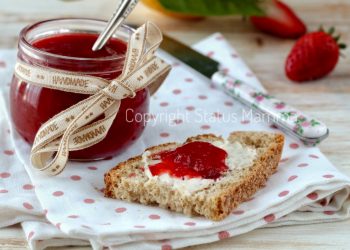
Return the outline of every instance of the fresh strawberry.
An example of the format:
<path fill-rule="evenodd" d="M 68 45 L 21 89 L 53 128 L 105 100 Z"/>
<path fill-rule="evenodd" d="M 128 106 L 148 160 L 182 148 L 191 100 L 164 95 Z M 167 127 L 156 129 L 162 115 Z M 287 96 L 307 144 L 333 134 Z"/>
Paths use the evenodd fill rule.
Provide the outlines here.
<path fill-rule="evenodd" d="M 254 16 L 250 17 L 252 24 L 258 29 L 268 34 L 283 38 L 298 38 L 306 33 L 306 27 L 296 14 L 294 13 L 292 9 L 282 2 L 277 0 L 273 0 L 269 1 L 266 1 L 261 7 L 266 15 L 260 16 Z"/>
<path fill-rule="evenodd" d="M 340 36 L 332 37 L 335 28 L 331 28 L 328 33 L 324 32 L 322 29 L 319 31 L 307 34 L 300 38 L 295 44 L 287 58 L 285 66 L 285 72 L 289 79 L 299 82 L 313 80 L 323 77 L 332 71 L 335 67 L 338 61 L 340 53 L 340 49 L 345 48 L 346 44 L 337 44 Z"/>

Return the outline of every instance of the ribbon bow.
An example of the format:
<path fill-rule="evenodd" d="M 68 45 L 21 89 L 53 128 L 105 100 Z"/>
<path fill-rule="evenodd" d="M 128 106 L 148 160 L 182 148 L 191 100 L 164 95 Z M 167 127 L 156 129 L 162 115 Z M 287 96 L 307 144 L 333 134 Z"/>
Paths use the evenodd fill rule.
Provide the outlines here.
<path fill-rule="evenodd" d="M 156 90 L 164 80 L 170 71 L 170 66 L 154 54 L 162 41 L 162 34 L 155 24 L 147 22 L 133 33 L 128 44 L 124 66 L 121 75 L 112 81 L 97 77 L 82 75 L 77 73 L 30 65 L 20 61 L 16 62 L 15 73 L 18 78 L 25 82 L 39 86 L 71 92 L 92 95 L 87 98 L 54 116 L 41 126 L 35 137 L 31 152 L 31 162 L 34 167 L 50 175 L 56 175 L 63 171 L 68 160 L 69 151 L 80 150 L 92 146 L 105 138 L 118 112 L 122 98 L 135 97 L 135 93 L 151 84 L 151 92 Z M 103 118 L 92 123 L 91 122 L 103 114 Z"/>

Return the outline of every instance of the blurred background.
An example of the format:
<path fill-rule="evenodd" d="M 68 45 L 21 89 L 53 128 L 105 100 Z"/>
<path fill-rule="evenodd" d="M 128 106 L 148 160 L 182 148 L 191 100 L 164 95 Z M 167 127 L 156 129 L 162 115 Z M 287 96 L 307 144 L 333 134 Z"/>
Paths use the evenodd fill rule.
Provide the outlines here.
<path fill-rule="evenodd" d="M 295 40 L 289 39 L 282 39 L 259 32 L 248 19 L 243 20 L 242 13 L 223 17 L 212 17 L 200 18 L 187 15 L 169 15 L 160 4 L 166 2 L 178 2 L 175 0 L 142 0 L 128 19 L 129 23 L 141 24 L 148 20 L 155 22 L 163 31 L 187 44 L 191 44 L 215 32 L 221 32 L 232 44 L 262 80 L 271 80 L 269 76 L 273 72 L 274 87 L 284 88 L 286 85 L 278 82 L 286 80 L 283 68 L 285 59 L 289 52 Z M 103 19 L 108 20 L 120 0 L 0 0 L 0 48 L 15 48 L 20 30 L 28 24 L 39 20 L 62 17 L 85 17 Z M 334 26 L 342 36 L 342 41 L 346 43 L 350 40 L 348 33 L 350 25 L 350 0 L 313 0 L 309 1 L 299 0 L 284 0 L 305 24 L 309 31 L 317 30 L 322 24 L 326 27 Z M 349 61 L 349 57 L 342 58 L 334 73 L 335 77 L 341 77 L 349 71 L 345 68 Z M 339 91 L 343 90 L 343 85 L 338 83 L 337 87 Z M 197 4 L 202 0 L 190 1 Z M 326 84 L 331 79 L 325 78 Z M 254 2 L 249 0 L 243 2 Z"/>

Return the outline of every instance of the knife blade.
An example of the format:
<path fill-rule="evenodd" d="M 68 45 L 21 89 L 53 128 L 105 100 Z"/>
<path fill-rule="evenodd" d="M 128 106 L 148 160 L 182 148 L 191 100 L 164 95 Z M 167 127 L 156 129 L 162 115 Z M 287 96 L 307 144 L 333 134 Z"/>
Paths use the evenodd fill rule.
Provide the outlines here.
<path fill-rule="evenodd" d="M 267 115 L 270 120 L 279 128 L 289 134 L 299 139 L 306 145 L 316 145 L 326 138 L 329 134 L 329 130 L 325 124 L 317 119 L 303 113 L 297 109 L 274 97 L 263 91 L 259 90 L 248 84 L 227 74 L 220 70 L 220 63 L 196 51 L 182 43 L 174 39 L 164 35 L 160 48 L 171 55 L 189 66 L 196 71 L 210 79 L 212 83 L 220 87 L 230 96 L 242 103 L 257 111 Z"/>

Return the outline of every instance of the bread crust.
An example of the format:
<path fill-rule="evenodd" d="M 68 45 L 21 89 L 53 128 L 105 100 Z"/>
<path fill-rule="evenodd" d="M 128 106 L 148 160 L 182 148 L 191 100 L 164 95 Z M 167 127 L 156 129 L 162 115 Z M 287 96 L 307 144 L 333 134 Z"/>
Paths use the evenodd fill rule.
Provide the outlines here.
<path fill-rule="evenodd" d="M 282 153 L 284 141 L 284 136 L 281 134 L 262 132 L 234 132 L 229 135 L 228 139 L 230 143 L 237 141 L 244 145 L 256 148 L 258 154 L 252 165 L 238 172 L 232 173 L 232 176 L 225 181 L 219 181 L 212 184 L 206 189 L 198 191 L 193 194 L 188 196 L 166 184 L 161 182 L 150 182 L 143 169 L 142 156 L 139 155 L 119 164 L 107 172 L 104 177 L 105 185 L 105 196 L 111 198 L 115 198 L 132 202 L 137 202 L 148 205 L 155 205 L 189 215 L 202 215 L 209 219 L 216 221 L 222 220 L 230 214 L 233 209 L 243 202 L 247 200 L 257 191 L 264 186 L 269 176 L 276 172 L 279 161 Z M 206 134 L 188 138 L 185 143 L 196 141 L 204 141 L 211 142 L 219 140 L 223 142 L 223 138 L 212 134 Z M 152 147 L 145 150 L 154 153 L 160 152 L 178 147 L 180 144 L 173 142 Z"/>

